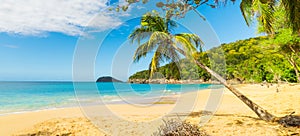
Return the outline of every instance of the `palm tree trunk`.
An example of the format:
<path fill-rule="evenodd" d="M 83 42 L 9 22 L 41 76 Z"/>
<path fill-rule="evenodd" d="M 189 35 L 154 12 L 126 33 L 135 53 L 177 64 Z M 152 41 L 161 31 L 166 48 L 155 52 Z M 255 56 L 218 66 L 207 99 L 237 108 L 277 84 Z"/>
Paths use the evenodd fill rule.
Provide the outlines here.
<path fill-rule="evenodd" d="M 200 67 L 209 73 L 214 77 L 222 84 L 227 88 L 236 96 L 241 100 L 250 108 L 257 114 L 260 119 L 267 121 L 275 121 L 276 117 L 268 112 L 268 111 L 264 109 L 252 101 L 231 85 L 227 83 L 227 81 L 222 77 L 218 74 L 206 66 L 196 60 L 193 61 Z"/>
<path fill-rule="evenodd" d="M 194 61 L 196 64 L 207 72 L 209 73 L 214 77 L 222 84 L 227 88 L 236 96 L 242 101 L 257 114 L 260 119 L 267 121 L 276 121 L 277 117 L 273 115 L 266 110 L 261 107 L 252 101 L 247 97 L 241 93 L 238 89 L 234 88 L 232 85 L 228 84 L 226 80 L 221 76 L 217 73 L 212 70 L 208 67 L 201 63 L 195 59 L 194 60 Z M 174 48 L 180 53 L 186 56 L 186 53 L 181 49 L 175 46 Z"/>

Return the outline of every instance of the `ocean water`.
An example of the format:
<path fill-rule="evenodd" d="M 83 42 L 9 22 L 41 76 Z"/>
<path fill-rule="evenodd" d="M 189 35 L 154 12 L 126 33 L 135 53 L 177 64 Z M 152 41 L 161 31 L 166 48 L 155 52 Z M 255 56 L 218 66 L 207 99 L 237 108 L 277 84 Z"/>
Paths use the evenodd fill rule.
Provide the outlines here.
<path fill-rule="evenodd" d="M 0 115 L 4 115 L 14 113 L 30 111 L 49 109 L 78 106 L 80 102 L 81 105 L 87 104 L 99 104 L 99 101 L 106 103 L 121 103 L 126 101 L 137 100 L 134 102 L 139 102 L 144 103 L 154 98 L 165 96 L 169 96 L 187 92 L 210 88 L 216 85 L 206 84 L 138 84 L 116 83 L 103 83 L 81 82 L 75 82 L 77 83 L 69 82 L 0 82 Z"/>

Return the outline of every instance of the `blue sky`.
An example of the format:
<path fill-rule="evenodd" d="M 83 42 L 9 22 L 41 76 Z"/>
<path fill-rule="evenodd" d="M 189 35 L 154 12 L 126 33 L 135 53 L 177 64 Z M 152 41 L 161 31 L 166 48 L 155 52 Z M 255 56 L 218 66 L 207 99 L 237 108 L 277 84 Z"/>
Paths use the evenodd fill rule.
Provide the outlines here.
<path fill-rule="evenodd" d="M 0 60 L 1 64 L 0 71 L 0 81 L 33 81 L 37 80 L 50 81 L 72 81 L 72 76 L 74 52 L 78 46 L 78 42 L 82 41 L 86 44 L 93 43 L 94 47 L 87 45 L 87 50 L 95 51 L 94 74 L 94 78 L 99 76 L 112 75 L 124 80 L 131 74 L 136 71 L 148 68 L 149 58 L 144 59 L 140 63 L 132 64 L 128 64 L 132 56 L 131 52 L 137 47 L 133 45 L 131 47 L 126 39 L 131 30 L 138 24 L 138 19 L 130 20 L 124 23 L 121 18 L 130 16 L 134 9 L 127 13 L 111 14 L 101 11 L 107 7 L 104 0 L 96 1 L 76 1 L 69 3 L 73 1 L 42 1 L 48 3 L 48 7 L 38 8 L 44 3 L 29 0 L 25 3 L 16 4 L 9 0 L 4 0 L 0 6 Z M 234 5 L 230 3 L 225 7 L 214 9 L 207 6 L 203 6 L 198 9 L 205 17 L 218 36 L 221 43 L 227 43 L 256 36 L 255 30 L 255 26 L 247 27 L 239 9 L 239 4 L 237 1 Z M 78 41 L 79 35 L 85 35 L 86 30 L 97 30 L 96 37 L 107 32 L 110 33 L 102 43 L 100 49 L 97 47 L 101 43 L 99 39 L 89 40 L 95 38 L 90 35 Z M 183 21 L 188 22 L 194 18 L 186 18 Z M 107 31 L 106 28 L 115 28 L 113 31 Z M 92 18 L 97 24 L 90 22 Z M 90 55 L 88 51 L 85 58 Z M 98 14 L 98 18 L 93 17 Z M 83 59 L 83 65 L 86 60 Z M 125 69 L 123 66 L 129 66 Z M 20 10 L 18 6 L 22 7 Z"/>

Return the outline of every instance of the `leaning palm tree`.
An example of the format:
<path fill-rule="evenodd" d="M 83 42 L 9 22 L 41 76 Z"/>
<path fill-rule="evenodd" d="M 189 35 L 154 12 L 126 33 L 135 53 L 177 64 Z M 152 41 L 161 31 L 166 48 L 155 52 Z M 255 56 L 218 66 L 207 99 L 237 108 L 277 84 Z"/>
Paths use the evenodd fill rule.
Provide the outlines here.
<path fill-rule="evenodd" d="M 263 120 L 268 121 L 274 121 L 278 119 L 276 117 L 252 101 L 244 95 L 238 90 L 226 82 L 226 80 L 218 74 L 202 63 L 193 58 L 193 54 L 199 49 L 201 49 L 202 42 L 198 35 L 188 33 L 174 34 L 170 32 L 171 28 L 176 26 L 176 23 L 168 18 L 163 18 L 157 13 L 148 13 L 141 17 L 141 22 L 140 27 L 136 28 L 130 35 L 129 38 L 132 42 L 132 43 L 136 41 L 138 43 L 138 47 L 135 52 L 134 57 L 135 62 L 139 61 L 143 57 L 149 54 L 149 52 L 154 51 L 153 57 L 152 57 L 149 69 L 150 71 L 150 78 L 159 66 L 160 62 L 164 60 L 179 61 L 179 54 L 183 55 L 195 62 L 199 67 L 203 69 L 214 77 L 222 84 L 247 105 Z"/>

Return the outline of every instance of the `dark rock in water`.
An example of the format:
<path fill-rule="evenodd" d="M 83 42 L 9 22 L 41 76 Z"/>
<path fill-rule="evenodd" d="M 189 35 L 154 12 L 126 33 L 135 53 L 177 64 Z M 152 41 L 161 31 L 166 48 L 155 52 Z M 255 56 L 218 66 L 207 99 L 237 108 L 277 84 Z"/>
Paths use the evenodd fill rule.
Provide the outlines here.
<path fill-rule="evenodd" d="M 106 77 L 102 77 L 98 78 L 96 82 L 124 82 L 122 81 L 109 76 L 104 76 Z"/>
<path fill-rule="evenodd" d="M 277 121 L 281 124 L 286 127 L 300 127 L 300 116 L 290 115 L 288 115 L 286 116 L 279 119 L 281 120 Z"/>

